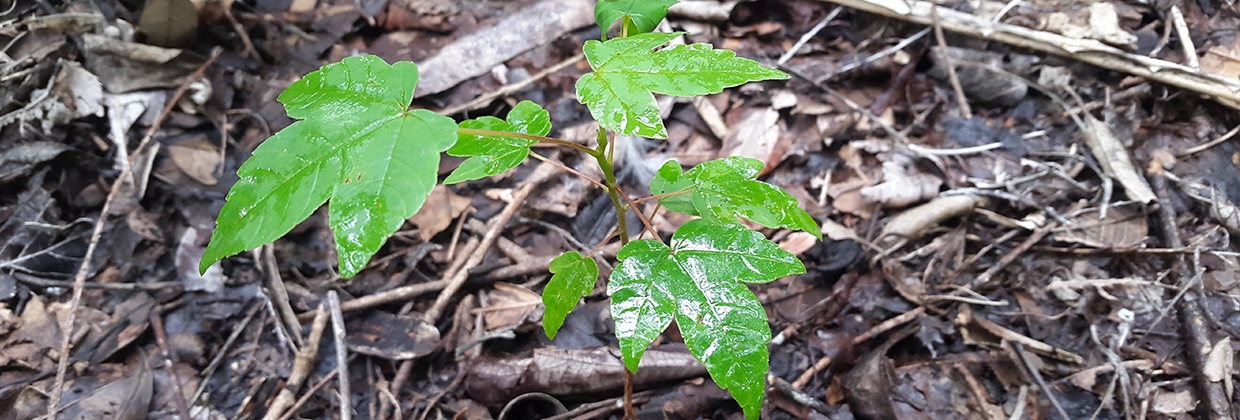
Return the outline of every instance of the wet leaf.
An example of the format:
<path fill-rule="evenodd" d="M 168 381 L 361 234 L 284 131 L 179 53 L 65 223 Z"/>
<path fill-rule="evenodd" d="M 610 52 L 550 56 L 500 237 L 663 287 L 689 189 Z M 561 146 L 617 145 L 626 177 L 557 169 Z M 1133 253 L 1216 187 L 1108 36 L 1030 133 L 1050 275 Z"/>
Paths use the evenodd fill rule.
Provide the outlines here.
<path fill-rule="evenodd" d="M 669 42 L 682 33 L 647 33 L 603 42 L 588 40 L 582 50 L 594 71 L 583 75 L 576 84 L 577 99 L 589 108 L 593 117 L 604 127 L 625 135 L 635 134 L 655 138 L 667 138 L 667 131 L 661 119 L 653 93 L 686 97 L 719 93 L 725 88 L 753 81 L 788 78 L 783 72 L 763 66 L 756 61 L 735 57 L 735 53 L 729 50 L 717 50 L 708 44 L 680 45 L 655 51 L 651 51 Z"/>
<path fill-rule="evenodd" d="M 738 216 L 770 228 L 788 228 L 807 232 L 822 240 L 821 232 L 813 218 L 799 206 L 795 198 L 785 191 L 770 184 L 754 179 L 764 166 L 756 159 L 740 157 L 728 157 L 701 163 L 683 174 L 679 163 L 669 160 L 656 174 L 651 183 L 651 193 L 657 195 L 677 192 L 693 189 L 689 193 L 663 198 L 662 203 L 668 209 L 726 223 L 736 223 Z"/>
<path fill-rule="evenodd" d="M 612 311 L 626 366 L 635 372 L 646 347 L 675 319 L 690 351 L 704 364 L 715 381 L 730 392 L 743 408 L 748 418 L 756 420 L 763 396 L 765 374 L 769 369 L 767 344 L 771 336 L 766 314 L 761 304 L 744 283 L 765 283 L 784 276 L 806 272 L 804 266 L 798 259 L 758 233 L 738 225 L 722 224 L 704 219 L 695 219 L 683 225 L 674 235 L 669 246 L 655 240 L 642 240 L 629 243 L 620 250 L 618 256 L 621 263 L 611 277 L 609 289 L 612 299 Z"/>
<path fill-rule="evenodd" d="M 525 139 L 509 137 L 460 134 L 457 143 L 447 151 L 449 155 L 469 158 L 465 161 L 445 179 L 444 184 L 450 184 L 497 175 L 516 167 L 529 155 L 530 147 L 537 141 Z M 507 121 L 491 116 L 486 116 L 462 122 L 459 127 L 545 136 L 549 133 L 551 125 L 549 112 L 529 100 L 521 102 L 508 113 Z"/>
<path fill-rule="evenodd" d="M 598 277 L 598 270 L 597 263 L 591 258 L 582 255 L 576 251 L 569 251 L 557 257 L 550 262 L 549 269 L 553 274 L 542 295 L 542 300 L 546 308 L 543 321 L 544 329 L 548 338 L 554 339 L 569 312 L 576 307 L 579 300 L 591 292 Z"/>
<path fill-rule="evenodd" d="M 420 209 L 437 180 L 438 155 L 457 141 L 457 126 L 451 119 L 425 110 L 408 110 L 418 75 L 416 64 L 404 61 L 391 66 L 376 56 L 356 56 L 325 66 L 292 85 L 277 98 L 296 122 L 262 143 L 238 171 L 239 181 L 231 188 L 200 266 L 200 272 L 222 258 L 273 241 L 289 231 L 330 198 L 329 214 L 336 241 L 340 274 L 347 279 L 358 272 L 391 234 Z"/>
<path fill-rule="evenodd" d="M 675 4 L 678 0 L 598 0 L 595 9 L 595 15 L 597 23 L 605 38 L 608 31 L 618 21 L 626 28 L 629 35 L 652 32 L 655 28 L 666 16 L 670 7 Z"/>

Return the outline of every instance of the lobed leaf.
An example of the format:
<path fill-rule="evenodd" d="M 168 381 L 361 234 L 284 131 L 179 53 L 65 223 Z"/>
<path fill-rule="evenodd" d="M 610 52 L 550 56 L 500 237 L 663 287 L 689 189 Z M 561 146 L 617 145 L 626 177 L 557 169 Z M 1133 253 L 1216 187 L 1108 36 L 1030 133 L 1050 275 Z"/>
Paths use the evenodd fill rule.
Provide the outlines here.
<path fill-rule="evenodd" d="M 626 27 L 628 35 L 633 35 L 652 32 L 655 28 L 666 16 L 670 7 L 675 4 L 678 0 L 598 0 L 595 10 L 596 21 L 602 33 L 603 38 L 606 39 L 608 31 L 617 21 Z"/>
<path fill-rule="evenodd" d="M 653 93 L 677 96 L 696 96 L 718 93 L 726 88 L 752 81 L 788 78 L 783 72 L 766 67 L 755 61 L 736 57 L 734 52 L 724 49 L 717 50 L 708 44 L 680 45 L 655 51 L 654 49 L 669 42 L 682 33 L 646 33 L 607 41 L 587 41 L 583 49 L 587 59 L 594 71 L 583 75 L 576 83 L 577 99 L 589 108 L 593 117 L 604 127 L 623 135 L 633 134 L 655 138 L 667 138 L 667 133 L 659 113 Z"/>
<path fill-rule="evenodd" d="M 542 299 L 546 308 L 544 312 L 543 324 L 547 337 L 553 339 L 562 325 L 568 313 L 574 309 L 580 299 L 590 294 L 598 278 L 598 267 L 596 262 L 591 258 L 582 255 L 576 251 L 569 251 L 557 257 L 550 262 L 549 269 L 553 274 L 544 291 Z"/>
<path fill-rule="evenodd" d="M 656 174 L 651 183 L 651 193 L 658 195 L 690 190 L 689 193 L 663 198 L 662 203 L 667 209 L 727 223 L 736 223 L 738 216 L 770 228 L 787 228 L 805 231 L 821 239 L 821 232 L 816 222 L 807 212 L 800 208 L 795 198 L 782 189 L 755 179 L 764 165 L 756 159 L 741 157 L 728 157 L 704 162 L 684 173 L 677 161 L 668 161 Z"/>
<path fill-rule="evenodd" d="M 420 209 L 437 180 L 439 153 L 448 149 L 457 139 L 455 122 L 427 110 L 407 110 L 418 78 L 417 66 L 407 61 L 390 65 L 376 56 L 348 57 L 337 63 L 329 64 L 294 83 L 278 97 L 291 118 L 300 119 L 262 143 L 238 170 L 239 181 L 230 189 L 217 221 L 217 226 L 200 264 L 201 271 L 222 258 L 268 243 L 285 234 L 330 198 L 329 223 L 334 231 L 341 275 L 348 278 L 356 274 L 399 226 Z"/>
<path fill-rule="evenodd" d="M 674 235 L 669 246 L 655 240 L 634 241 L 624 246 L 618 253 L 620 264 L 612 274 L 608 290 L 612 298 L 612 311 L 625 365 L 634 372 L 646 348 L 675 319 L 690 352 L 705 365 L 714 380 L 738 401 L 749 419 L 757 419 L 763 396 L 765 373 L 769 370 L 767 345 L 771 336 L 766 314 L 758 300 L 744 283 L 764 283 L 784 276 L 806 272 L 804 266 L 798 259 L 758 233 L 737 225 L 720 223 L 704 219 L 695 219 L 683 225 Z"/>
<path fill-rule="evenodd" d="M 518 166 L 530 153 L 530 147 L 537 142 L 532 140 L 501 136 L 486 136 L 459 134 L 457 143 L 446 152 L 451 156 L 470 157 L 465 161 L 444 180 L 445 185 L 501 174 Z M 508 113 L 507 121 L 490 116 L 486 116 L 462 122 L 459 127 L 481 129 L 544 136 L 550 132 L 551 124 L 549 112 L 533 102 L 527 100 L 521 102 Z"/>

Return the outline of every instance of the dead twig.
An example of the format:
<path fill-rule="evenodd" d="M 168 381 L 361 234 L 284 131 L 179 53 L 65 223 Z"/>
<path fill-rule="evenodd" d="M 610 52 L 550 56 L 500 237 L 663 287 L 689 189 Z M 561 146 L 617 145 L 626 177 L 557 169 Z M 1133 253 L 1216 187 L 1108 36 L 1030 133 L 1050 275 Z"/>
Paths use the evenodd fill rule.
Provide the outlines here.
<path fill-rule="evenodd" d="M 491 222 L 488 230 L 481 240 L 479 245 L 461 269 L 455 273 L 432 306 L 423 316 L 423 320 L 433 325 L 442 313 L 448 302 L 462 286 L 469 274 L 469 270 L 478 265 L 508 222 L 532 192 L 534 188 L 551 177 L 556 171 L 554 166 L 547 164 L 542 164 L 524 181 L 524 185 L 514 193 L 512 201 Z"/>
<path fill-rule="evenodd" d="M 1240 125 L 1237 126 L 1223 135 L 1216 139 L 1190 148 L 1183 151 L 1176 155 L 1177 158 L 1182 158 L 1208 149 L 1224 142 L 1235 136 L 1240 130 Z"/>
<path fill-rule="evenodd" d="M 205 390 L 210 379 L 223 360 L 230 350 L 233 344 L 245 329 L 253 318 L 264 305 L 260 304 L 255 304 L 250 310 L 240 323 L 236 325 L 233 331 L 225 341 L 207 367 L 201 374 L 202 378 L 197 389 L 188 401 L 198 401 L 198 399 Z"/>
<path fill-rule="evenodd" d="M 1186 61 L 1186 65 L 1193 69 L 1199 69 L 1199 64 L 1196 49 L 1192 42 L 1191 35 L 1182 13 L 1178 6 L 1172 5 L 1170 9 L 1170 15 L 1173 26 L 1180 41 Z"/>
<path fill-rule="evenodd" d="M 297 353 L 295 357 L 292 371 L 284 386 L 268 408 L 263 420 L 274 420 L 279 419 L 292 403 L 297 391 L 308 376 L 312 373 L 314 362 L 317 358 L 317 353 L 322 336 L 326 328 L 328 317 L 327 309 L 324 305 L 320 305 L 314 316 L 307 342 Z"/>
<path fill-rule="evenodd" d="M 1013 341 L 1005 341 L 1012 353 L 1013 361 L 1025 369 L 1020 369 L 1025 372 L 1034 379 L 1035 384 L 1039 387 L 1061 417 L 1065 420 L 1073 420 L 1066 412 L 1048 385 L 1039 371 L 1036 363 L 1032 360 L 1032 356 L 1025 351 L 1021 343 Z"/>
<path fill-rule="evenodd" d="M 515 192 L 512 200 L 490 223 L 486 232 L 461 266 L 451 273 L 445 273 L 445 280 L 405 287 L 391 291 L 381 298 L 376 295 L 368 296 L 370 302 L 389 301 L 395 296 L 409 294 L 418 286 L 435 285 L 440 294 L 432 306 L 423 316 L 424 321 L 433 325 L 442 313 L 447 304 L 468 278 L 470 270 L 480 264 L 486 253 L 496 241 L 500 233 L 536 186 L 544 182 L 557 172 L 558 167 L 544 162 L 525 180 L 524 185 Z M 393 394 L 397 396 L 407 379 L 412 366 L 412 360 L 407 360 L 401 364 L 391 384 Z M 381 404 L 380 417 L 386 419 L 387 403 Z M 417 289 L 418 294 L 427 292 L 428 286 Z M 351 303 L 365 298 L 358 298 L 345 303 Z M 389 293 L 404 289 L 399 293 Z M 346 305 L 342 304 L 342 311 Z"/>
<path fill-rule="evenodd" d="M 47 420 L 56 420 L 59 413 L 58 407 L 67 371 L 73 327 L 76 320 L 93 255 L 102 236 L 102 232 L 113 203 L 125 182 L 132 174 L 133 161 L 122 168 L 121 172 L 113 182 L 96 222 L 81 264 L 74 277 L 73 292 L 70 302 L 69 312 L 61 324 L 62 337 L 58 352 L 57 373 L 49 396 Z M 182 95 L 188 90 L 190 83 L 202 77 L 208 67 L 212 65 L 222 50 L 217 47 L 203 64 L 186 78 L 167 102 L 135 150 L 134 156 L 138 156 L 160 127 Z"/>
<path fill-rule="evenodd" d="M 279 420 L 288 420 L 320 389 L 337 376 L 337 371 L 333 370 L 322 378 L 317 381 L 295 402 Z"/>
<path fill-rule="evenodd" d="M 448 107 L 436 112 L 442 115 L 454 115 L 464 111 L 474 110 L 482 107 L 498 98 L 505 97 L 518 92 L 553 73 L 557 72 L 569 66 L 574 65 L 584 59 L 584 54 L 577 54 L 538 73 L 524 80 L 506 85 L 478 97 L 464 104 Z"/>
<path fill-rule="evenodd" d="M 1037 243 L 1058 226 L 1058 223 L 1052 222 L 1044 226 L 1036 229 L 1020 244 L 1009 252 L 1004 254 L 1001 258 L 973 281 L 969 288 L 975 289 L 990 282 L 992 278 L 1008 265 L 1013 262 Z"/>
<path fill-rule="evenodd" d="M 279 317 L 297 349 L 304 344 L 299 321 L 289 301 L 288 293 L 279 271 L 279 267 L 274 256 L 274 245 L 269 243 L 261 247 L 261 255 L 262 267 L 267 274 L 268 284 Z"/>
<path fill-rule="evenodd" d="M 330 315 L 336 354 L 336 368 L 339 392 L 340 406 L 340 420 L 351 420 L 352 414 L 350 379 L 348 368 L 348 362 L 347 335 L 337 293 L 330 289 L 327 293 L 327 303 Z"/>
<path fill-rule="evenodd" d="M 815 398 L 796 388 L 785 380 L 775 375 L 767 374 L 767 380 L 774 389 L 787 396 L 796 402 L 812 409 L 826 416 L 834 416 L 835 412 L 823 402 Z"/>
<path fill-rule="evenodd" d="M 982 39 L 1001 42 L 1059 56 L 1104 68 L 1130 74 L 1198 93 L 1214 99 L 1224 105 L 1235 108 L 1240 107 L 1240 82 L 1171 62 L 1129 53 L 1093 39 L 1078 39 L 998 22 L 951 9 L 940 9 L 941 25 L 946 30 Z M 931 1 L 917 0 L 889 2 L 881 2 L 870 0 L 819 0 L 842 5 L 867 12 L 929 26 L 933 25 L 932 10 L 938 6 Z"/>
<path fill-rule="evenodd" d="M 962 118 L 967 120 L 972 118 L 972 112 L 956 72 L 954 60 L 948 52 L 948 48 L 943 33 L 941 22 L 938 11 L 939 7 L 936 5 L 931 8 L 931 13 L 936 41 L 939 47 L 943 52 L 942 56 L 945 62 L 948 73 L 950 83 L 956 96 L 956 101 L 961 113 Z"/>
<path fill-rule="evenodd" d="M 1200 297 L 1198 290 L 1201 284 L 1201 277 L 1189 273 L 1182 255 L 1178 255 L 1172 258 L 1178 268 L 1173 272 L 1184 289 L 1174 307 L 1178 313 L 1181 326 L 1181 333 L 1190 366 L 1198 400 L 1205 402 L 1206 418 L 1213 420 L 1233 419 L 1230 412 L 1230 400 L 1222 383 L 1209 381 L 1203 371 L 1212 346 L 1208 333 L 1205 319 L 1199 305 Z M 1175 210 L 1170 204 L 1168 183 L 1162 166 L 1155 159 L 1147 170 L 1150 183 L 1155 191 L 1159 204 L 1159 219 L 1164 240 L 1167 246 L 1173 248 L 1181 248 L 1183 244 L 1179 236 Z"/>
<path fill-rule="evenodd" d="M 172 385 L 174 393 L 174 400 L 178 413 L 182 419 L 191 419 L 189 407 L 186 401 L 181 379 L 177 375 L 172 361 L 165 329 L 160 311 L 156 310 L 149 313 L 149 320 L 156 339 L 157 345 L 160 350 L 164 369 Z"/>
<path fill-rule="evenodd" d="M 807 32 L 786 52 L 778 59 L 777 64 L 783 66 L 788 60 L 792 58 L 799 49 L 819 32 L 842 11 L 842 7 L 837 6 L 825 17 L 817 24 Z"/>

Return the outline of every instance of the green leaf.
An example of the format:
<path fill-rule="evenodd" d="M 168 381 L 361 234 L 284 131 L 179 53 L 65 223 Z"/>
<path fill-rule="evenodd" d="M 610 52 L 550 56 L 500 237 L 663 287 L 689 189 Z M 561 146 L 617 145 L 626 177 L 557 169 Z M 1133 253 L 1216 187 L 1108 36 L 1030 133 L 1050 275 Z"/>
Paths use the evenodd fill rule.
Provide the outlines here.
<path fill-rule="evenodd" d="M 543 322 L 545 333 L 550 338 L 554 338 L 569 312 L 576 307 L 579 300 L 591 292 L 598 278 L 598 270 L 597 263 L 591 258 L 582 256 L 576 251 L 569 251 L 557 257 L 550 262 L 549 269 L 553 274 L 545 289 L 542 297 L 545 307 Z"/>
<path fill-rule="evenodd" d="M 625 25 L 629 36 L 652 32 L 655 28 L 667 15 L 669 7 L 675 4 L 678 0 L 598 0 L 595 10 L 596 20 L 605 40 L 610 28 L 619 20 Z"/>
<path fill-rule="evenodd" d="M 757 419 L 764 390 L 764 377 L 769 368 L 767 345 L 771 336 L 766 315 L 759 301 L 743 282 L 764 283 L 787 275 L 805 273 L 805 268 L 798 259 L 758 233 L 737 225 L 723 224 L 703 219 L 695 219 L 683 225 L 673 236 L 670 247 L 656 240 L 639 240 L 625 245 L 618 253 L 620 264 L 612 275 L 609 286 L 616 329 L 625 363 L 634 372 L 646 347 L 675 319 L 691 353 L 703 363 L 714 380 L 733 395 L 750 419 Z"/>
<path fill-rule="evenodd" d="M 271 242 L 289 231 L 330 198 L 329 223 L 334 230 L 341 276 L 348 278 L 357 273 L 395 230 L 421 207 L 436 182 L 439 154 L 457 141 L 457 126 L 451 119 L 425 110 L 407 110 L 418 78 L 417 66 L 407 61 L 389 65 L 380 58 L 370 55 L 353 57 L 327 65 L 291 85 L 277 98 L 296 122 L 264 141 L 238 170 L 239 180 L 230 190 L 217 222 L 217 227 L 200 263 L 200 271 L 225 257 Z"/>
<path fill-rule="evenodd" d="M 457 143 L 446 152 L 451 156 L 470 157 L 465 161 L 445 179 L 444 184 L 450 184 L 497 175 L 516 167 L 529 155 L 531 146 L 537 142 L 533 140 L 500 136 L 485 136 L 460 134 Z M 465 121 L 460 124 L 460 128 L 470 128 L 544 136 L 550 132 L 551 125 L 549 112 L 529 100 L 521 102 L 509 112 L 506 121 L 490 116 Z"/>
<path fill-rule="evenodd" d="M 812 217 L 798 205 L 797 200 L 784 190 L 764 182 L 754 180 L 764 165 L 756 159 L 741 157 L 728 157 L 704 162 L 683 173 L 679 164 L 674 161 L 667 162 L 656 174 L 651 183 L 651 194 L 659 195 L 693 189 L 688 193 L 662 199 L 662 204 L 670 210 L 728 223 L 736 223 L 738 216 L 770 228 L 787 228 L 805 231 L 822 239 L 820 229 Z"/>
<path fill-rule="evenodd" d="M 583 75 L 576 83 L 577 99 L 589 108 L 593 117 L 604 127 L 623 135 L 635 134 L 655 138 L 667 138 L 666 129 L 660 117 L 653 93 L 688 97 L 718 93 L 726 88 L 752 81 L 788 78 L 785 73 L 764 66 L 755 61 L 736 57 L 734 52 L 722 49 L 717 50 L 708 44 L 680 45 L 655 51 L 654 49 L 669 42 L 681 33 L 647 33 L 603 42 L 588 40 L 583 48 L 587 59 L 594 71 Z"/>

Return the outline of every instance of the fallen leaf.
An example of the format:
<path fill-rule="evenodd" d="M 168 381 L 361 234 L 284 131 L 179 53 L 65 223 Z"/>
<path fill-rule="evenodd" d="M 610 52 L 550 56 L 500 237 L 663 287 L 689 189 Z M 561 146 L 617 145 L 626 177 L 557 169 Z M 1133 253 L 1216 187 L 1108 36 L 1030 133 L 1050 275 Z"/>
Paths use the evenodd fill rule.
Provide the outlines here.
<path fill-rule="evenodd" d="M 1112 248 L 1121 249 L 1138 247 L 1143 244 L 1149 233 L 1148 221 L 1143 212 L 1137 210 L 1132 206 L 1118 206 L 1110 208 L 1106 219 L 1100 219 L 1100 209 L 1091 210 L 1077 216 L 1074 220 L 1078 224 L 1065 226 L 1065 230 L 1055 233 L 1054 238 L 1059 241 L 1083 245 L 1098 248 Z"/>
<path fill-rule="evenodd" d="M 1207 357 L 1205 365 L 1203 367 L 1203 372 L 1207 380 L 1211 382 L 1219 382 L 1230 376 L 1232 369 L 1234 357 L 1234 350 L 1231 346 L 1230 341 L 1230 337 L 1224 337 L 1212 347 Z"/>
<path fill-rule="evenodd" d="M 1154 398 L 1154 402 L 1152 407 L 1152 411 L 1159 413 L 1168 415 L 1173 414 L 1182 414 L 1187 413 L 1195 409 L 1196 405 L 1196 400 L 1192 395 L 1191 391 L 1185 390 L 1177 392 L 1164 392 L 1157 394 Z"/>
<path fill-rule="evenodd" d="M 450 226 L 453 220 L 469 207 L 472 201 L 468 198 L 456 195 L 441 184 L 434 187 L 423 206 L 409 221 L 419 228 L 419 236 L 422 240 L 427 241 Z"/>
<path fill-rule="evenodd" d="M 146 35 L 146 43 L 152 45 L 171 48 L 188 48 L 195 42 L 198 25 L 198 13 L 191 0 L 147 0 L 139 21 L 138 30 Z"/>
<path fill-rule="evenodd" d="M 490 305 L 477 311 L 485 313 L 484 321 L 488 331 L 517 324 L 524 322 L 531 312 L 540 307 L 542 300 L 540 295 L 524 287 L 503 282 L 494 284 L 495 290 L 489 294 Z"/>
<path fill-rule="evenodd" d="M 727 136 L 723 140 L 720 157 L 733 156 L 739 156 L 753 158 L 761 161 L 764 165 L 763 171 L 758 175 L 761 176 L 773 169 L 780 156 L 773 156 L 773 151 L 783 129 L 779 121 L 779 112 L 770 108 L 748 111 L 744 118 L 730 128 Z"/>
<path fill-rule="evenodd" d="M 154 242 L 163 243 L 163 232 L 153 220 L 154 215 L 142 210 L 136 210 L 128 213 L 126 221 L 130 230 L 147 240 Z"/>
<path fill-rule="evenodd" d="M 206 135 L 199 135 L 193 139 L 183 141 L 167 147 L 167 151 L 175 165 L 187 175 L 202 184 L 210 186 L 217 184 L 216 173 L 221 163 L 221 155 L 217 147 L 209 141 Z"/>
<path fill-rule="evenodd" d="M 1209 73 L 1230 79 L 1235 79 L 1240 78 L 1240 39 L 1228 45 L 1215 45 L 1206 50 L 1204 55 L 1199 62 L 1200 69 L 1204 72 Z"/>

